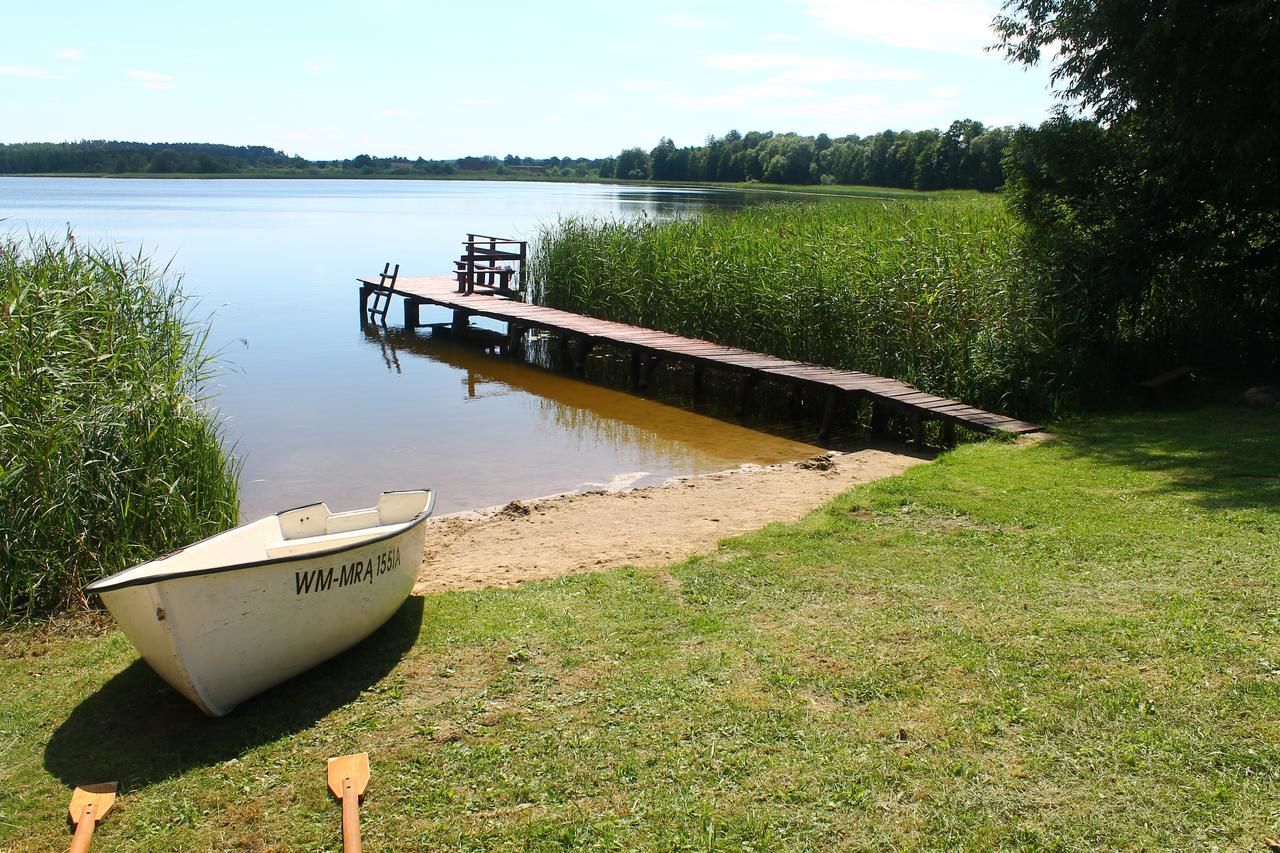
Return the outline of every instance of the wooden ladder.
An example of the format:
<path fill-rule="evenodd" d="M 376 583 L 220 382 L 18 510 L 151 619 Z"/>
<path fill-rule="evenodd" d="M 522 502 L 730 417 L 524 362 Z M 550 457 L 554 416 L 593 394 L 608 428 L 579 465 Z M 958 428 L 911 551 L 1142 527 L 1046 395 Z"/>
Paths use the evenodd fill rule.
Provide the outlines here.
<path fill-rule="evenodd" d="M 386 325 L 386 315 L 391 303 L 400 267 L 398 263 L 392 268 L 391 262 L 386 262 L 384 269 L 380 275 L 380 280 L 373 292 L 372 303 L 368 310 L 371 319 L 377 317 L 384 326 Z"/>

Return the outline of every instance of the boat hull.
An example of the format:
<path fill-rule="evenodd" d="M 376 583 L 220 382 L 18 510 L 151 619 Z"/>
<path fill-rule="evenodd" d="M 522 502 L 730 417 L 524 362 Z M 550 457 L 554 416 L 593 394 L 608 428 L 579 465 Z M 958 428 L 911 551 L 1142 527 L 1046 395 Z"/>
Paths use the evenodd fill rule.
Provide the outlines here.
<path fill-rule="evenodd" d="M 327 553 L 272 560 L 228 570 L 183 575 L 99 592 L 101 599 L 143 658 L 165 681 L 211 716 L 224 716 L 243 701 L 350 648 L 386 622 L 409 596 L 421 565 L 426 527 L 425 516 L 396 534 Z"/>

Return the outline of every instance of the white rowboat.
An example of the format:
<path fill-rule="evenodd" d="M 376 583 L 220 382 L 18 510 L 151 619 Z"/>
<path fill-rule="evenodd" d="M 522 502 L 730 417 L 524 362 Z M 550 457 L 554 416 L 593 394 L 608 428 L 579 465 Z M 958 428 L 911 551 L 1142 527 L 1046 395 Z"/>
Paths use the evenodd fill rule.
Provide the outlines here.
<path fill-rule="evenodd" d="M 98 595 L 141 655 L 164 680 L 211 716 L 223 716 L 244 700 L 348 649 L 390 619 L 411 592 L 422 559 L 426 522 L 435 498 L 430 490 L 384 492 L 374 508 L 332 514 L 323 502 L 282 512 L 236 528 L 90 584 L 84 591 Z"/>

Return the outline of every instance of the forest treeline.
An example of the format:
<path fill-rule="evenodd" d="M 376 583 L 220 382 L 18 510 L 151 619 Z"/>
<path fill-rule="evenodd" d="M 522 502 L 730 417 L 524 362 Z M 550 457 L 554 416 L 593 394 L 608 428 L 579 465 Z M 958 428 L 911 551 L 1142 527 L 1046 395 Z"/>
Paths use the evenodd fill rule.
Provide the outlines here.
<path fill-rule="evenodd" d="M 86 140 L 77 142 L 0 144 L 0 174 L 55 174 L 59 173 L 104 174 L 154 173 L 159 174 L 208 174 L 231 173 L 253 170 L 306 167 L 309 161 L 263 146 L 234 146 L 206 143 L 145 143 L 121 141 Z"/>
<path fill-rule="evenodd" d="M 325 175 L 446 176 L 474 174 L 582 179 L 663 181 L 760 182 L 779 184 L 843 184 L 922 189 L 997 189 L 1004 183 L 1000 160 L 1014 132 L 1010 127 L 988 128 L 978 121 L 954 121 L 947 130 L 886 131 L 868 136 L 806 136 L 790 133 L 728 131 L 723 137 L 710 137 L 703 145 L 679 147 L 665 136 L 650 150 L 635 146 L 607 158 L 564 157 L 470 156 L 449 160 L 361 155 L 345 160 L 312 161 L 263 146 L 233 146 L 204 143 L 145 143 L 93 140 L 75 142 L 0 144 L 0 174 L 68 174 Z"/>
<path fill-rule="evenodd" d="M 1014 131 L 1007 127 L 989 128 L 974 120 L 954 121 L 946 131 L 885 131 L 865 137 L 850 135 L 833 139 L 823 132 L 815 137 L 789 134 L 731 131 L 721 138 L 711 137 L 703 146 L 679 147 L 665 137 L 650 152 L 634 147 L 600 163 L 600 177 L 667 181 L 760 182 L 784 184 L 839 184 L 881 186 L 924 190 L 945 189 L 997 190 L 1003 183 L 1001 160 Z"/>

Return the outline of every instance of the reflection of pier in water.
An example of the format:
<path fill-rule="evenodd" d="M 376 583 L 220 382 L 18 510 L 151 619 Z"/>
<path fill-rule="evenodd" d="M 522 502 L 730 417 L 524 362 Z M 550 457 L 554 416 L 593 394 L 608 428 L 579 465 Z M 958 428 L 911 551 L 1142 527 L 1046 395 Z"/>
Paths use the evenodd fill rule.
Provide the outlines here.
<path fill-rule="evenodd" d="M 692 338 L 508 299 L 509 292 L 492 287 L 480 288 L 468 275 L 401 277 L 384 275 L 358 279 L 361 316 L 370 316 L 369 299 L 402 296 L 406 329 L 419 326 L 422 306 L 438 306 L 453 311 L 453 328 L 464 331 L 474 318 L 504 322 L 513 349 L 527 335 L 536 331 L 553 333 L 581 373 L 592 350 L 601 347 L 623 351 L 631 357 L 633 386 L 643 389 L 653 368 L 663 362 L 690 363 L 694 373 L 693 392 L 696 401 L 708 369 L 732 376 L 738 385 L 738 413 L 745 412 L 754 389 L 765 381 L 819 393 L 826 397 L 819 438 L 828 437 L 842 409 L 859 421 L 863 408 L 869 409 L 872 437 L 889 434 L 891 421 L 907 422 L 912 440 L 922 448 L 927 440 L 926 424 L 938 424 L 942 445 L 954 445 L 956 426 L 980 432 L 1028 433 L 1041 427 L 922 391 L 898 380 L 855 371 L 790 360 Z"/>
<path fill-rule="evenodd" d="M 503 334 L 473 328 L 464 341 L 438 331 L 428 334 L 364 323 L 363 330 L 366 338 L 379 344 L 387 370 L 399 373 L 404 358 L 416 356 L 462 371 L 461 384 L 464 396 L 470 401 L 520 392 L 529 396 L 536 407 L 557 426 L 584 441 L 615 446 L 628 445 L 665 458 L 685 458 L 693 452 L 748 461 L 800 458 L 819 452 L 817 446 L 782 435 L 762 432 L 622 391 L 587 382 L 519 359 L 486 354 L 506 340 Z M 553 357 L 554 340 L 536 339 L 526 344 L 530 357 L 540 364 L 548 364 Z M 519 436 L 508 436 L 506 440 L 519 442 Z"/>

